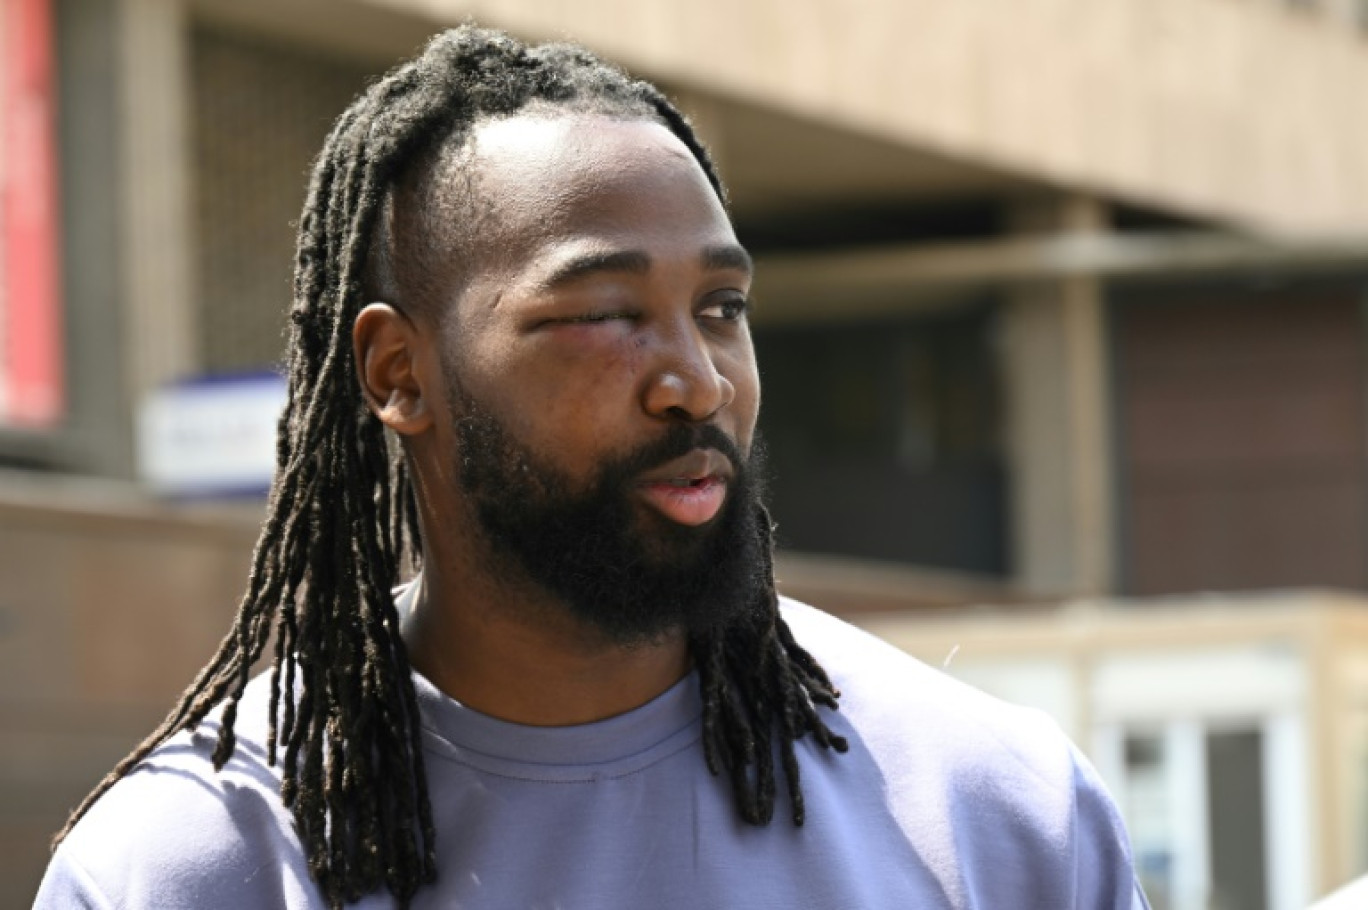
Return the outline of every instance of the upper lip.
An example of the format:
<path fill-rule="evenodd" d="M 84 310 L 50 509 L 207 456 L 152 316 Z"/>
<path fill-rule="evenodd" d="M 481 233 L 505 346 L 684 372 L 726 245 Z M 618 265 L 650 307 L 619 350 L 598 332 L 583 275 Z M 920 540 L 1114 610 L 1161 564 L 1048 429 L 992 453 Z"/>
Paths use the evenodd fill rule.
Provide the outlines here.
<path fill-rule="evenodd" d="M 643 474 L 640 479 L 642 484 L 663 483 L 682 480 L 697 481 L 712 477 L 724 480 L 730 479 L 733 473 L 733 468 L 728 458 L 715 449 L 695 449 L 685 455 L 665 463 Z"/>

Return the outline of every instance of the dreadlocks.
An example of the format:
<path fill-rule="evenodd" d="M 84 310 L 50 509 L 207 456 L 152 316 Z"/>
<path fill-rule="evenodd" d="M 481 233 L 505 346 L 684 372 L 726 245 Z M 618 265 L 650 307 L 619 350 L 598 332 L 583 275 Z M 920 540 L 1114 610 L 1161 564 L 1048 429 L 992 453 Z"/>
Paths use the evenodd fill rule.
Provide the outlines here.
<path fill-rule="evenodd" d="M 296 822 L 311 874 L 333 908 L 385 886 L 403 907 L 436 873 L 433 820 L 424 768 L 417 700 L 391 590 L 402 573 L 416 568 L 421 547 L 416 508 L 405 461 L 359 398 L 351 334 L 379 253 L 368 256 L 399 187 L 438 150 L 460 150 L 475 124 L 537 105 L 661 122 L 690 149 L 720 200 L 725 195 L 711 161 L 686 119 L 651 85 L 633 80 L 580 49 L 563 45 L 527 47 L 501 34 L 464 26 L 435 37 L 420 56 L 377 81 L 339 117 L 316 163 L 299 229 L 291 323 L 288 402 L 279 423 L 276 475 L 246 590 L 232 631 L 159 728 L 113 770 L 72 814 L 58 842 L 100 796 L 176 732 L 195 728 L 219 704 L 223 709 L 213 761 L 220 770 L 234 753 L 236 712 L 254 666 L 273 640 L 267 760 L 282 765 L 281 796 Z M 780 614 L 773 584 L 771 523 L 761 506 L 759 533 L 765 558 L 763 604 L 723 632 L 693 634 L 688 643 L 702 685 L 704 753 L 712 774 L 728 774 L 739 813 L 749 824 L 768 824 L 776 803 L 775 752 L 779 755 L 795 825 L 804 823 L 804 807 L 794 743 L 809 732 L 821 746 L 845 752 L 846 742 L 827 728 L 816 706 L 836 707 L 837 693 L 822 668 L 792 637 Z"/>

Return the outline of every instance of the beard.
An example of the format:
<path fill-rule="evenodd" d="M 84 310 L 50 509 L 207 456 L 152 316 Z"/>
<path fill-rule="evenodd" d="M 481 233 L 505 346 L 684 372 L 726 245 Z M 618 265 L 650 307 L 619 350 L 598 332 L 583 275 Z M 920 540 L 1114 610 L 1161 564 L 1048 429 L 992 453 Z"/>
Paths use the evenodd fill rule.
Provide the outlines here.
<path fill-rule="evenodd" d="M 454 383 L 461 410 L 454 417 L 460 456 L 458 479 L 472 503 L 495 570 L 532 582 L 555 597 L 578 620 L 613 645 L 651 645 L 678 631 L 690 635 L 719 631 L 754 616 L 763 606 L 772 580 L 759 526 L 763 513 L 764 447 L 757 436 L 747 457 L 727 434 L 712 424 L 672 424 L 659 439 L 604 462 L 588 483 L 576 483 L 511 437 L 501 422 Z M 734 471 L 720 515 L 702 526 L 680 525 L 642 506 L 635 492 L 641 473 L 700 448 L 713 448 L 731 460 Z"/>

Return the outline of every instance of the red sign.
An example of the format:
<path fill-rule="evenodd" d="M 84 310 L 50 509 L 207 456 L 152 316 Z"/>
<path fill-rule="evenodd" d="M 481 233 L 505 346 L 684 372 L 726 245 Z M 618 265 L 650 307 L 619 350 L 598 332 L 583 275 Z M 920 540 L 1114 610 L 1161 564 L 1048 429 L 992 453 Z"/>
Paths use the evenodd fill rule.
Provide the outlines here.
<path fill-rule="evenodd" d="M 0 0 L 0 171 L 0 424 L 38 428 L 54 425 L 64 410 L 64 366 L 58 260 L 58 226 L 55 130 L 55 91 L 51 0 Z"/>

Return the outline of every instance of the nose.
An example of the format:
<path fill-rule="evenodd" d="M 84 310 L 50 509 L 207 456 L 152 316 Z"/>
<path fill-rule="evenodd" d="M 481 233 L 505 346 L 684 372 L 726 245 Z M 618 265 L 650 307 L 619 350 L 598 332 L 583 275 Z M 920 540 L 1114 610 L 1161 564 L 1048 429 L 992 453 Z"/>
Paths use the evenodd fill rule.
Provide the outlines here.
<path fill-rule="evenodd" d="M 706 421 L 731 403 L 735 396 L 735 385 L 716 366 L 714 355 L 691 319 L 689 324 L 664 333 L 657 342 L 659 352 L 649 373 L 643 395 L 643 406 L 648 413 L 657 417 L 696 422 Z"/>

